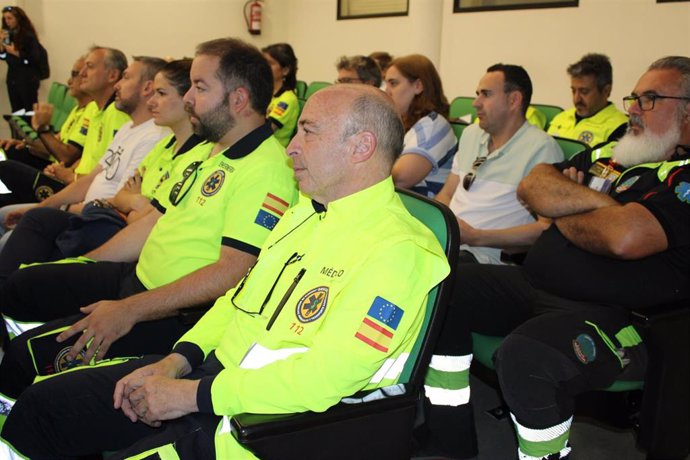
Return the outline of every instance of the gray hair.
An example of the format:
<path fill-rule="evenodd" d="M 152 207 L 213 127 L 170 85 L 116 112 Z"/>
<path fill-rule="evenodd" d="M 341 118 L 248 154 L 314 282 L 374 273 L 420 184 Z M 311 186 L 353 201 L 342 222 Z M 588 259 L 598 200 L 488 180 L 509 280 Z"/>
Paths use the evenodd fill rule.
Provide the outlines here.
<path fill-rule="evenodd" d="M 128 64 L 127 58 L 123 52 L 117 49 L 95 45 L 88 50 L 91 52 L 102 50 L 105 52 L 104 60 L 104 64 L 107 69 L 112 70 L 117 70 L 121 76 L 125 69 L 127 68 Z"/>
<path fill-rule="evenodd" d="M 594 76 L 598 90 L 602 91 L 605 86 L 612 84 L 612 67 L 607 55 L 595 53 L 585 54 L 578 62 L 570 65 L 567 69 L 569 75 L 576 78 L 586 76 Z"/>
<path fill-rule="evenodd" d="M 664 70 L 669 69 L 676 70 L 681 73 L 681 79 L 680 84 L 683 97 L 690 97 L 690 58 L 685 56 L 667 56 L 657 60 L 650 65 L 648 70 Z"/>
<path fill-rule="evenodd" d="M 360 80 L 364 83 L 368 83 L 373 86 L 380 87 L 382 80 L 381 70 L 375 60 L 369 57 L 361 55 L 357 55 L 353 56 L 342 56 L 336 64 L 336 70 L 352 70 L 356 72 Z"/>
<path fill-rule="evenodd" d="M 402 120 L 389 97 L 378 89 L 372 87 L 370 91 L 364 90 L 367 86 L 356 85 L 356 89 L 361 93 L 354 99 L 345 123 L 342 136 L 343 139 L 363 131 L 371 131 L 377 139 L 377 148 L 386 158 L 387 162 L 391 167 L 401 152 L 403 147 L 404 129 Z M 361 91 L 365 91 L 362 95 Z"/>

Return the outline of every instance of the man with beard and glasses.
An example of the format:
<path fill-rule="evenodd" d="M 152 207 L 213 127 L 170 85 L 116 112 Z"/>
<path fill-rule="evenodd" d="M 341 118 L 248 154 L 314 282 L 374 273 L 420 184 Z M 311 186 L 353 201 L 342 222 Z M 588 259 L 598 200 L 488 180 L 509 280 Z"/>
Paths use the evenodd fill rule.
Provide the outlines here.
<path fill-rule="evenodd" d="M 427 426 L 428 450 L 452 457 L 463 457 L 474 440 L 469 388 L 459 391 L 457 383 L 467 378 L 467 372 L 450 371 L 456 363 L 470 364 L 472 357 L 471 331 L 494 336 L 507 336 L 494 356 L 501 389 L 516 428 L 520 460 L 567 459 L 571 449 L 568 443 L 575 394 L 608 386 L 616 380 L 643 380 L 646 364 L 646 351 L 641 331 L 631 326 L 630 308 L 688 300 L 690 290 L 690 58 L 674 56 L 656 60 L 624 101 L 630 117 L 628 132 L 617 145 L 581 154 L 557 165 L 538 164 L 519 186 L 517 195 L 535 212 L 554 221 L 530 248 L 523 266 L 463 265 L 461 289 L 456 289 L 432 362 L 445 364 L 434 375 L 443 392 L 427 391 L 432 404 Z"/>
<path fill-rule="evenodd" d="M 156 199 L 152 203 L 156 210 L 126 227 L 105 244 L 74 263 L 38 265 L 19 270 L 6 282 L 0 299 L 4 311 L 11 309 L 14 322 L 50 322 L 18 336 L 10 342 L 0 368 L 0 401 L 4 399 L 8 406 L 36 376 L 55 373 L 78 365 L 108 358 L 166 352 L 190 326 L 179 313 L 181 309 L 194 306 L 207 306 L 236 284 L 254 262 L 264 240 L 297 196 L 295 182 L 283 147 L 274 137 L 264 115 L 272 94 L 272 78 L 269 66 L 256 48 L 235 39 L 218 39 L 199 45 L 190 72 L 192 86 L 184 97 L 195 132 L 215 143 L 208 159 L 188 165 L 170 191 L 170 206 L 166 208 Z"/>

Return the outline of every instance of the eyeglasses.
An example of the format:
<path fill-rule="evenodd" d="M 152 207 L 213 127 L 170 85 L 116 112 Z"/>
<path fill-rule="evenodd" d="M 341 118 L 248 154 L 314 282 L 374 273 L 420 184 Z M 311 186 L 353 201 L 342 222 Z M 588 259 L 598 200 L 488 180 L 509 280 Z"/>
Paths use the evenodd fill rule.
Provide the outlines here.
<path fill-rule="evenodd" d="M 465 190 L 468 191 L 472 185 L 476 178 L 476 173 L 479 167 L 487 160 L 488 156 L 484 155 L 476 158 L 472 165 L 472 170 L 464 176 L 462 185 Z"/>
<path fill-rule="evenodd" d="M 669 96 L 653 94 L 644 94 L 639 96 L 633 95 L 623 97 L 624 110 L 629 111 L 634 103 L 636 102 L 641 111 L 649 111 L 653 110 L 657 99 L 670 99 L 690 101 L 690 97 Z"/>
<path fill-rule="evenodd" d="M 287 259 L 277 276 L 267 294 L 258 311 L 249 311 L 237 305 L 235 301 L 244 287 L 247 280 L 258 261 L 251 267 L 241 281 L 231 298 L 232 305 L 237 309 L 251 316 L 261 316 L 286 268 L 290 265 L 301 260 L 303 256 L 295 252 Z M 268 330 L 291 294 L 306 271 L 303 267 L 298 273 L 288 290 L 281 300 L 267 326 Z"/>
<path fill-rule="evenodd" d="M 363 81 L 362 79 L 358 78 L 342 77 L 344 78 L 339 78 L 335 80 L 336 85 L 337 84 L 343 84 L 358 83 L 362 83 Z"/>
<path fill-rule="evenodd" d="M 78 70 L 73 70 L 70 72 L 71 78 L 75 78 L 79 76 L 80 75 L 80 71 Z"/>
<path fill-rule="evenodd" d="M 198 168 L 202 161 L 196 161 L 189 164 L 182 173 L 182 180 L 174 184 L 169 195 L 169 200 L 173 206 L 177 206 L 179 203 L 189 191 L 196 178 L 198 172 Z M 193 176 L 191 181 L 188 179 Z"/>

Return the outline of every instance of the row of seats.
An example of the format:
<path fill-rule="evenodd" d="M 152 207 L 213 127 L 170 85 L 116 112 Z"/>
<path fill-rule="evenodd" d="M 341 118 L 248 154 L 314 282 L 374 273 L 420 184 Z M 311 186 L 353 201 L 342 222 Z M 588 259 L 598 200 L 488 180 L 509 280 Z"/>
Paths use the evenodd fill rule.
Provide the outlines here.
<path fill-rule="evenodd" d="M 52 82 L 48 93 L 47 102 L 53 105 L 53 113 L 51 119 L 51 124 L 57 133 L 64 123 L 73 107 L 76 105 L 76 99 L 69 94 L 68 88 L 65 84 L 57 82 Z M 30 140 L 36 139 L 38 135 L 31 126 L 31 116 L 4 115 L 4 118 L 8 121 L 13 137 L 26 138 Z"/>
<path fill-rule="evenodd" d="M 69 94 L 69 88 L 64 84 L 57 82 L 52 82 L 48 95 L 47 102 L 53 105 L 54 109 L 51 120 L 51 124 L 56 132 L 59 131 L 72 109 L 77 104 L 76 99 Z"/>

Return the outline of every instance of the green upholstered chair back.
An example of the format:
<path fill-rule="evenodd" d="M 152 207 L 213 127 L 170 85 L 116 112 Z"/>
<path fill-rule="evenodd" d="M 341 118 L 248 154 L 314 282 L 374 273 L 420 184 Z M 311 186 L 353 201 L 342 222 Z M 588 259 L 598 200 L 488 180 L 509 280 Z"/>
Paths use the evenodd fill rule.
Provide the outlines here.
<path fill-rule="evenodd" d="M 556 115 L 564 110 L 562 107 L 557 106 L 553 105 L 539 104 L 532 104 L 532 106 L 542 112 L 546 117 L 546 124 L 544 128 L 546 130 L 548 130 L 551 121 Z"/>
<path fill-rule="evenodd" d="M 580 153 L 584 151 L 591 151 L 591 148 L 586 144 L 580 141 L 572 139 L 564 138 L 557 136 L 553 136 L 556 141 L 561 149 L 564 155 L 564 159 L 568 160 Z"/>
<path fill-rule="evenodd" d="M 316 92 L 322 89 L 331 85 L 332 83 L 320 81 L 315 81 L 310 83 L 306 89 L 306 91 L 304 97 L 305 101 L 307 99 Z"/>
<path fill-rule="evenodd" d="M 472 107 L 472 103 L 475 98 L 473 97 L 468 97 L 460 96 L 453 99 L 450 104 L 449 117 L 451 119 L 456 119 L 467 115 L 471 115 L 470 123 L 477 117 L 476 110 Z"/>
<path fill-rule="evenodd" d="M 432 350 L 430 346 L 437 336 L 441 321 L 435 317 L 439 314 L 443 314 L 451 293 L 454 282 L 456 261 L 459 244 L 459 233 L 454 215 L 448 208 L 440 203 L 418 194 L 402 189 L 397 189 L 398 195 L 410 214 L 416 218 L 431 230 L 435 235 L 449 260 L 451 267 L 451 273 L 447 279 L 433 289 L 428 296 L 425 317 L 420 333 L 400 377 L 400 382 L 421 385 L 430 359 Z"/>

